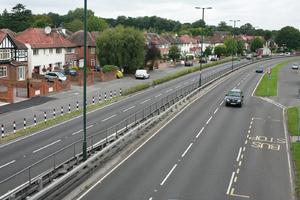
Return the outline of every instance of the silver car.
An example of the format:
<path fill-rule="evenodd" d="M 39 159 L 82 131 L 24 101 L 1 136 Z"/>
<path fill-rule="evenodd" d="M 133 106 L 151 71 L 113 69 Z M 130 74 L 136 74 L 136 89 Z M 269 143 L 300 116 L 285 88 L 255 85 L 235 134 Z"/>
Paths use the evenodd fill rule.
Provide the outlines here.
<path fill-rule="evenodd" d="M 61 80 L 59 81 L 63 81 L 62 82 L 67 80 L 67 78 L 63 73 L 59 72 L 49 72 L 45 74 L 44 77 L 49 81 L 54 81 L 56 79 Z"/>

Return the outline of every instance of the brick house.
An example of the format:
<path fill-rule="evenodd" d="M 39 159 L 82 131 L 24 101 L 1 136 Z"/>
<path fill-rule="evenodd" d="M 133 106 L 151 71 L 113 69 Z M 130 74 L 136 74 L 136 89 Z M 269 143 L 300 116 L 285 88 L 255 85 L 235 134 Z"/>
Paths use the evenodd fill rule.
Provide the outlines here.
<path fill-rule="evenodd" d="M 31 75 L 44 74 L 49 71 L 57 70 L 61 70 L 66 65 L 72 65 L 73 60 L 66 60 L 67 57 L 71 58 L 75 53 L 75 44 L 65 38 L 65 36 L 62 31 L 60 31 L 57 29 L 51 29 L 49 26 L 44 29 L 40 28 L 29 28 L 22 32 L 17 34 L 16 39 L 22 42 L 27 46 L 28 50 L 28 61 L 29 79 L 33 76 Z"/>
<path fill-rule="evenodd" d="M 28 67 L 27 63 L 28 55 L 28 51 L 27 47 L 23 43 L 11 36 L 7 30 L 3 29 L 4 30 L 0 30 L 0 101 L 8 102 L 11 103 L 16 101 L 20 98 L 28 98 L 28 89 L 27 85 L 28 73 Z"/>
<path fill-rule="evenodd" d="M 67 39 L 73 43 L 74 45 L 75 43 L 76 65 L 79 66 L 81 68 L 83 68 L 84 64 L 84 32 L 85 31 L 81 30 L 74 33 L 69 37 Z M 96 65 L 99 65 L 99 63 L 96 52 L 96 38 L 97 34 L 95 33 L 87 32 L 87 67 L 91 69 L 94 69 Z"/>

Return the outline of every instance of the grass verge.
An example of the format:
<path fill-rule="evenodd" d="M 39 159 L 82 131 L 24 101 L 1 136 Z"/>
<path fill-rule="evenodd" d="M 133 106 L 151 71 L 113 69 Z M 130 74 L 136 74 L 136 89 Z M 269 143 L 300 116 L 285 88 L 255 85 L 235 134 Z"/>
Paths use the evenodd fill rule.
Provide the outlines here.
<path fill-rule="evenodd" d="M 297 136 L 298 135 L 298 131 L 299 115 L 299 109 L 296 107 L 291 107 L 287 109 L 288 121 L 288 129 L 289 133 L 293 136 Z"/>
<path fill-rule="evenodd" d="M 292 143 L 292 153 L 294 164 L 295 169 L 296 183 L 295 190 L 297 198 L 299 199 L 300 195 L 300 144 L 299 142 L 296 142 Z"/>
<path fill-rule="evenodd" d="M 266 72 L 264 75 L 255 92 L 255 95 L 258 96 L 264 97 L 277 96 L 278 78 L 279 73 L 282 67 L 283 67 L 292 61 L 284 61 L 274 66 L 270 75 L 269 76 Z"/>

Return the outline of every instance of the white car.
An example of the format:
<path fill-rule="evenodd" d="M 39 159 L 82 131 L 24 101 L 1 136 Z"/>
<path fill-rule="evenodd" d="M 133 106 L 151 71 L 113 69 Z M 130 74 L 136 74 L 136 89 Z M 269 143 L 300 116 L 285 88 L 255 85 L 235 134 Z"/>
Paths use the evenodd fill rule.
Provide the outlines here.
<path fill-rule="evenodd" d="M 58 80 L 62 81 L 62 82 L 67 80 L 67 78 L 63 73 L 59 72 L 49 72 L 45 74 L 44 77 L 49 81 L 54 81 L 54 79 L 58 79 Z"/>
<path fill-rule="evenodd" d="M 299 65 L 296 63 L 295 62 L 292 66 L 292 69 L 298 70 L 299 69 Z"/>
<path fill-rule="evenodd" d="M 146 79 L 150 78 L 150 74 L 147 73 L 147 70 L 139 69 L 140 70 L 136 70 L 135 75 L 136 79 Z"/>

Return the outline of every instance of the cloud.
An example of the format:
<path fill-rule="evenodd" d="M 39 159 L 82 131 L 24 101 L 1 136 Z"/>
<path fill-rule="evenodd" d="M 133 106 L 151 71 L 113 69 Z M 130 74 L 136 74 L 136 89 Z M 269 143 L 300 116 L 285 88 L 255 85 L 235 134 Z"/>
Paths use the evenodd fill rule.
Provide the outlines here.
<path fill-rule="evenodd" d="M 108 18 L 115 18 L 121 15 L 136 17 L 139 16 L 150 16 L 154 15 L 165 18 L 176 20 L 183 22 L 193 22 L 201 18 L 202 16 L 201 10 L 196 10 L 194 6 L 211 6 L 214 8 L 205 12 L 205 19 L 208 24 L 217 25 L 220 21 L 224 21 L 230 24 L 229 19 L 239 19 L 242 21 L 237 25 L 241 25 L 249 22 L 254 26 L 265 29 L 281 29 L 283 26 L 290 25 L 300 29 L 300 14 L 297 10 L 300 6 L 300 0 L 272 0 L 274 1 L 266 0 L 225 0 L 213 0 L 215 1 L 207 0 L 200 1 L 196 0 L 132 0 L 128 1 L 120 0 L 88 0 L 88 7 L 94 11 L 97 16 Z M 0 10 L 11 10 L 12 7 L 18 3 L 22 3 L 23 4 L 34 13 L 44 13 L 53 12 L 61 14 L 65 14 L 70 10 L 72 10 L 78 7 L 83 7 L 83 0 L 65 0 L 61 1 L 47 0 L 40 1 L 36 0 L 9 0 L 0 0 Z"/>

